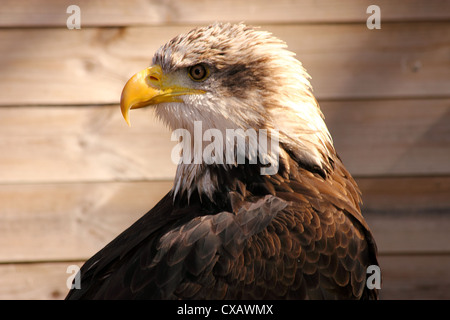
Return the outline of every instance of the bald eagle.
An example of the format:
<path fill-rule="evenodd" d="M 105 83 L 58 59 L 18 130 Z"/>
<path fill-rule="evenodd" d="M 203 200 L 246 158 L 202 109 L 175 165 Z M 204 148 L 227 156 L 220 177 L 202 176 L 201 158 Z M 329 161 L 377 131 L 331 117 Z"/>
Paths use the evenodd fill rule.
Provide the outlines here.
<path fill-rule="evenodd" d="M 152 106 L 160 119 L 172 130 L 183 129 L 193 135 L 198 134 L 195 123 L 201 123 L 201 136 L 210 129 L 226 138 L 231 129 L 235 135 L 222 143 L 208 156 L 206 142 L 194 148 L 194 154 L 184 155 L 177 168 L 173 188 L 146 214 L 86 262 L 80 270 L 81 288 L 70 290 L 66 299 L 376 299 L 379 292 L 366 286 L 368 265 L 378 265 L 376 243 L 360 211 L 361 194 L 356 183 L 338 156 L 309 82 L 309 75 L 283 42 L 267 32 L 241 24 L 214 23 L 175 37 L 156 51 L 151 66 L 136 74 L 128 81 L 123 89 L 120 106 L 125 120 L 129 123 L 129 110 Z M 249 138 L 249 130 L 268 132 L 265 143 Z M 206 154 L 200 161 L 195 161 L 195 152 Z M 244 144 L 236 143 L 241 137 Z"/>

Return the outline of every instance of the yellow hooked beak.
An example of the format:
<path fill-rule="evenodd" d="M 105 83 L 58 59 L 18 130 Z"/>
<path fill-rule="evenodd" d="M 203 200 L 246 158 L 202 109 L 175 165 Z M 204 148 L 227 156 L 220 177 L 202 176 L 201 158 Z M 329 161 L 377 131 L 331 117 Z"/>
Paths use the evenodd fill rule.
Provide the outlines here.
<path fill-rule="evenodd" d="M 122 114 L 126 122 L 130 125 L 129 116 L 129 110 L 134 109 L 141 108 L 165 102 L 184 102 L 179 96 L 189 94 L 195 94 L 204 93 L 204 91 L 190 88 L 182 87 L 172 83 L 171 79 L 164 75 L 160 65 L 154 65 L 139 72 L 130 78 L 123 89 L 120 104 Z"/>

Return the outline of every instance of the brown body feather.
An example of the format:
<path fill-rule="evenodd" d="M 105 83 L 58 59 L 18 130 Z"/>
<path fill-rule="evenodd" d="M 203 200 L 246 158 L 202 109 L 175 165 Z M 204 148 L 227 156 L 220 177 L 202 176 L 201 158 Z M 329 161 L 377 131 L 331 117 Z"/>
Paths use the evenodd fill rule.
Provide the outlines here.
<path fill-rule="evenodd" d="M 366 285 L 366 270 L 369 265 L 377 263 L 375 245 L 371 234 L 359 211 L 359 190 L 338 159 L 334 170 L 324 178 L 318 174 L 309 172 L 290 159 L 289 173 L 283 167 L 276 176 L 260 176 L 252 169 L 237 167 L 231 172 L 224 172 L 217 167 L 217 177 L 224 185 L 226 192 L 218 194 L 215 203 L 206 198 L 179 199 L 174 202 L 170 192 L 153 209 L 87 262 L 81 270 L 81 289 L 69 291 L 68 299 L 270 299 L 346 299 L 377 298 L 377 291 L 368 289 Z"/>

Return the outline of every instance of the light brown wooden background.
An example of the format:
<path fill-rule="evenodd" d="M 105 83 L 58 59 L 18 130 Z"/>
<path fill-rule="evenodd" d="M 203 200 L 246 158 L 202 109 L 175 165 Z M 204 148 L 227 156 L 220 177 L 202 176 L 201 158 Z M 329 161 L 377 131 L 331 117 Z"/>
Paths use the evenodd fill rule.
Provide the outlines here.
<path fill-rule="evenodd" d="M 170 160 L 171 149 L 170 132 L 155 120 L 151 110 L 138 110 L 131 113 L 132 128 L 128 127 L 121 117 L 118 104 L 122 87 L 130 76 L 148 65 L 155 50 L 176 34 L 215 21 L 246 22 L 267 29 L 286 41 L 311 74 L 314 91 L 321 105 L 338 151 L 363 190 L 364 214 L 378 242 L 383 280 L 382 299 L 450 299 L 450 1 L 440 0 L 329 1 L 323 0 L 291 1 L 286 0 L 166 1 L 125 0 L 115 1 L 5 0 L 0 7 L 0 299 L 62 299 L 66 293 L 67 266 L 74 264 L 80 265 L 155 204 L 170 189 L 175 167 Z M 375 3 L 381 7 L 381 30 L 370 30 L 366 27 L 367 7 Z M 75 3 L 81 7 L 81 30 L 68 30 L 66 7 Z"/>

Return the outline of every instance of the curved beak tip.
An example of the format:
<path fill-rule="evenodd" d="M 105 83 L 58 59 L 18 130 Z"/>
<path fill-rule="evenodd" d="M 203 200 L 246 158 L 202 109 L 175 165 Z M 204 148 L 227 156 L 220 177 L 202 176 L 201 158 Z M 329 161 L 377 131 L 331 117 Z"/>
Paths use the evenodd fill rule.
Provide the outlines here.
<path fill-rule="evenodd" d="M 124 118 L 129 127 L 131 127 L 131 124 L 128 117 L 125 118 L 124 116 Z"/>
<path fill-rule="evenodd" d="M 127 122 L 128 126 L 132 126 L 131 125 L 129 118 L 129 114 L 130 106 L 126 103 L 124 103 L 124 99 L 122 97 L 120 104 L 121 112 L 124 119 Z"/>

